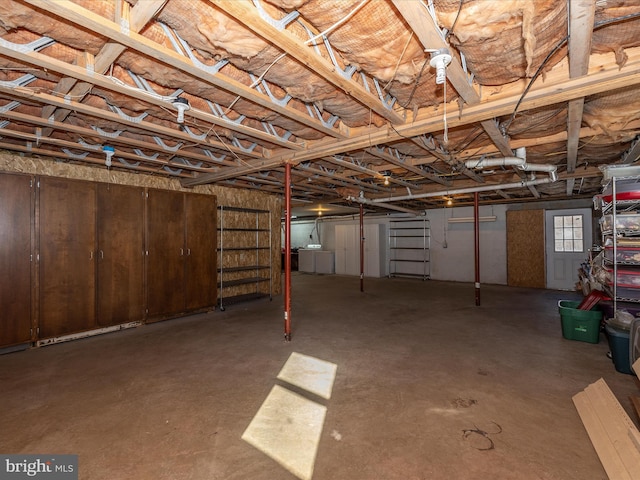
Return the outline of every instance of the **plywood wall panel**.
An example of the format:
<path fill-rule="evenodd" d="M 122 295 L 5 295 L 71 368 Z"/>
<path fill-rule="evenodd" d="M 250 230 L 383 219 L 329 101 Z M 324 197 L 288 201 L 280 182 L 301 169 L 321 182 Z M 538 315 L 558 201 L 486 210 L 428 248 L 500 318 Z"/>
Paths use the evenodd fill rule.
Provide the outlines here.
<path fill-rule="evenodd" d="M 507 282 L 509 286 L 540 288 L 545 288 L 545 277 L 544 210 L 511 210 L 506 212 L 507 224 Z"/>

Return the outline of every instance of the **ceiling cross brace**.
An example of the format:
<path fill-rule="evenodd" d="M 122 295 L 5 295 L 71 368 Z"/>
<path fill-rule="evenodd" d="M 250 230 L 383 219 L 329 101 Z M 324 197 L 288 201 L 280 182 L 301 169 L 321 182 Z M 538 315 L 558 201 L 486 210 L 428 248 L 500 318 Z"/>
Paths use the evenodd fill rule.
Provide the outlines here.
<path fill-rule="evenodd" d="M 275 19 L 268 14 L 264 9 L 261 4 L 260 0 L 253 0 L 253 3 L 257 10 L 260 17 L 274 27 L 279 30 L 284 30 L 288 24 L 298 18 L 299 12 L 295 10 L 289 13 L 280 19 Z"/>
<path fill-rule="evenodd" d="M 193 62 L 193 64 L 205 72 L 212 75 L 216 75 L 223 67 L 229 63 L 228 60 L 224 59 L 219 61 L 213 65 L 207 65 L 200 61 L 193 53 L 189 45 L 171 28 L 159 21 L 158 23 L 164 31 L 167 38 L 168 38 L 176 53 L 186 56 Z"/>

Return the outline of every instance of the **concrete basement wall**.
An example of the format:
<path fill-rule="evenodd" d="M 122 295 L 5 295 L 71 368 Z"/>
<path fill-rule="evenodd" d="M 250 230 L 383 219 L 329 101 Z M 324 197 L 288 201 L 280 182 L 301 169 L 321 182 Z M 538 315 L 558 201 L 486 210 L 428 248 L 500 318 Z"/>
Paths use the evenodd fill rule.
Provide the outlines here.
<path fill-rule="evenodd" d="M 431 279 L 467 282 L 474 282 L 474 248 L 473 223 L 455 224 L 448 224 L 446 219 L 452 216 L 459 217 L 473 217 L 473 211 L 470 207 L 427 210 L 426 217 L 430 220 L 431 234 Z M 496 215 L 497 222 L 483 222 L 480 226 L 481 262 L 481 283 L 506 284 L 506 229 L 505 220 L 507 207 L 503 205 L 480 208 L 480 216 Z M 291 244 L 293 248 L 302 248 L 311 243 L 315 244 L 320 243 L 323 250 L 335 250 L 335 226 L 342 224 L 359 224 L 358 215 L 344 217 L 325 217 L 312 220 L 292 221 Z M 365 217 L 365 224 L 383 224 L 388 227 L 389 221 L 394 215 Z M 384 242 L 387 249 L 386 258 L 389 258 L 388 242 Z M 447 248 L 444 247 L 445 234 Z M 385 271 L 388 275 L 388 264 Z"/>
<path fill-rule="evenodd" d="M 431 234 L 431 278 L 435 280 L 473 282 L 475 277 L 474 264 L 474 234 L 473 223 L 450 223 L 446 220 L 453 217 L 473 217 L 473 207 L 428 209 L 425 216 L 430 220 Z M 556 202 L 542 202 L 486 206 L 481 206 L 479 210 L 480 216 L 496 216 L 496 222 L 480 222 L 480 283 L 507 285 L 506 210 L 539 209 L 548 210 L 578 208 L 589 208 L 592 204 L 590 199 L 575 200 Z M 317 219 L 292 221 L 291 244 L 293 248 L 302 248 L 311 243 L 316 244 L 320 243 L 323 250 L 335 250 L 335 226 L 339 224 L 359 224 L 358 215 L 343 217 L 318 217 Z M 388 226 L 389 220 L 394 214 L 388 215 L 365 217 L 365 223 L 380 223 Z M 388 264 L 385 271 L 388 275 Z M 388 250 L 385 258 L 389 258 Z"/>

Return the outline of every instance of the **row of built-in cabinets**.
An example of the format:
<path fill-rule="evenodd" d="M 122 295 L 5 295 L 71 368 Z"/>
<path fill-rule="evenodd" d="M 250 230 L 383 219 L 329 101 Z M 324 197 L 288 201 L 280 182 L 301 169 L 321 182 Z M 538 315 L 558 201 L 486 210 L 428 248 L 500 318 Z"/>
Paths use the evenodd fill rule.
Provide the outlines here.
<path fill-rule="evenodd" d="M 212 196 L 58 178 L 0 173 L 0 265 L 4 273 L 0 282 L 0 347 L 37 342 L 114 326 L 173 317 L 188 312 L 215 308 L 216 294 L 216 201 Z"/>

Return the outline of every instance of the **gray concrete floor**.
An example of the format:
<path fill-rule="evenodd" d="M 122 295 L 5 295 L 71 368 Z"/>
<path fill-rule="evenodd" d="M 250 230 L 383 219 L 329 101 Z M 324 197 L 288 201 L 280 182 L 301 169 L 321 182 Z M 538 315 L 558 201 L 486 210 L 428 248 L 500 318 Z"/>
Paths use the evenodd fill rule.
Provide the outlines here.
<path fill-rule="evenodd" d="M 640 393 L 636 377 L 617 373 L 606 355 L 608 347 L 603 334 L 598 345 L 562 339 L 557 300 L 580 298 L 575 293 L 488 286 L 482 287 L 482 305 L 476 308 L 472 284 L 396 279 L 365 279 L 365 293 L 360 293 L 358 278 L 293 274 L 293 342 L 283 342 L 282 297 L 227 306 L 226 310 L 148 325 L 139 328 L 0 356 L 0 453 L 45 454 L 79 454 L 80 479 L 257 479 L 296 479 L 283 466 L 240 438 L 274 385 L 284 384 L 275 378 L 293 351 L 338 365 L 331 399 L 312 399 L 327 408 L 317 450 L 313 480 L 399 479 L 602 479 L 607 478 L 570 398 L 602 376 L 635 422 L 628 396 Z M 483 432 L 463 435 L 470 428 Z"/>

